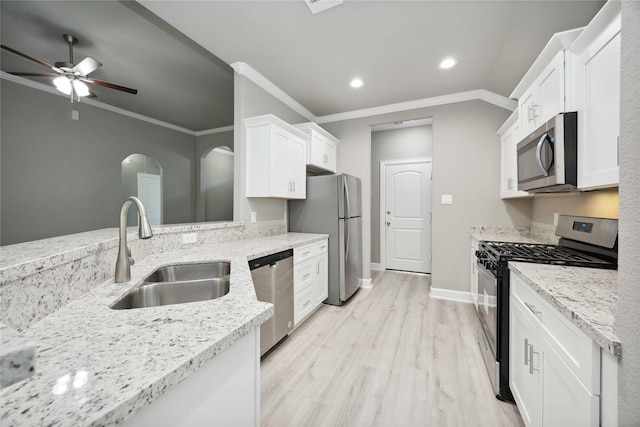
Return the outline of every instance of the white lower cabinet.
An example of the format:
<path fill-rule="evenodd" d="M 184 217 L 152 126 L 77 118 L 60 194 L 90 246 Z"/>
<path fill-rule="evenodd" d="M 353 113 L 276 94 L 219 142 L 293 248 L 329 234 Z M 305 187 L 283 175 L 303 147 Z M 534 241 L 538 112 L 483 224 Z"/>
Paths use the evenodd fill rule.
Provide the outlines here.
<path fill-rule="evenodd" d="M 477 311 L 478 308 L 478 278 L 477 261 L 476 252 L 478 248 L 478 242 L 473 238 L 471 239 L 470 266 L 470 290 L 473 302 Z"/>
<path fill-rule="evenodd" d="M 510 387 L 524 423 L 528 426 L 598 426 L 600 422 L 600 349 L 591 339 L 565 318 L 525 284 L 518 276 L 511 274 L 510 279 L 511 290 L 510 303 Z"/>
<path fill-rule="evenodd" d="M 260 426 L 260 331 L 259 327 L 253 329 L 245 336 L 174 386 L 130 418 L 121 424 L 128 427 L 164 426 L 179 427 L 212 425 L 229 426 Z"/>
<path fill-rule="evenodd" d="M 315 243 L 294 249 L 294 327 L 298 326 L 313 312 L 317 309 L 328 296 L 328 239 Z"/>

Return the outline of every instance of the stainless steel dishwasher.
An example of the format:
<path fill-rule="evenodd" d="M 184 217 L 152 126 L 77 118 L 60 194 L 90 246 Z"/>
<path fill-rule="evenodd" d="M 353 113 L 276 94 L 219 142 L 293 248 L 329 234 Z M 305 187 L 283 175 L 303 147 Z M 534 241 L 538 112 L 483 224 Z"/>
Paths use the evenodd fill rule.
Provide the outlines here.
<path fill-rule="evenodd" d="M 260 326 L 260 346 L 261 356 L 292 331 L 294 318 L 293 264 L 293 249 L 248 261 L 258 301 L 271 302 L 274 306 L 274 315 Z"/>

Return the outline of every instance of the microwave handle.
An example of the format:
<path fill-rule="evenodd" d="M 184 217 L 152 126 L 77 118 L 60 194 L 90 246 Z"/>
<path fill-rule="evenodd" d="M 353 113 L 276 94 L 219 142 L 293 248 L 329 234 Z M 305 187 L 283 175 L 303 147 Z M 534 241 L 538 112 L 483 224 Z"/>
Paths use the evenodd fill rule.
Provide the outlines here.
<path fill-rule="evenodd" d="M 553 162 L 553 158 L 549 165 L 550 166 L 545 166 L 542 160 L 542 149 L 544 145 L 548 140 L 548 133 L 544 133 L 540 139 L 537 145 L 536 153 L 536 157 L 538 164 L 540 168 L 543 172 L 545 176 L 549 176 L 549 171 Z"/>

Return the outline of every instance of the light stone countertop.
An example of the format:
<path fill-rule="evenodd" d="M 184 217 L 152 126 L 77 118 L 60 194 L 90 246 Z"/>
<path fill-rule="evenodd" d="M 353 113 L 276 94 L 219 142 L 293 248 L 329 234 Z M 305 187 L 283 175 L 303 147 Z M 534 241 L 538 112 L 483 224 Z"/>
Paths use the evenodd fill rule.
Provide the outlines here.
<path fill-rule="evenodd" d="M 4 426 L 46 425 L 69 426 L 114 424 L 122 421 L 161 395 L 164 391 L 191 374 L 272 315 L 272 304 L 257 301 L 247 260 L 326 239 L 327 235 L 288 233 L 269 237 L 243 240 L 151 255 L 137 262 L 132 268 L 132 280 L 124 284 L 116 284 L 109 280 L 90 292 L 76 299 L 24 331 L 24 335 L 37 344 L 37 368 L 35 376 L 4 388 L 0 393 L 1 404 L 0 423 Z M 113 310 L 108 307 L 140 282 L 142 278 L 158 267 L 170 264 L 208 261 L 227 260 L 231 262 L 231 284 L 229 294 L 215 300 L 131 310 Z"/>
<path fill-rule="evenodd" d="M 607 352 L 616 357 L 620 357 L 622 353 L 622 347 L 615 331 L 614 316 L 617 297 L 617 270 L 598 269 L 592 268 L 559 266 L 540 264 L 516 262 L 509 262 L 509 270 L 525 281 L 531 288 Z"/>
<path fill-rule="evenodd" d="M 517 227 L 495 226 L 471 226 L 471 238 L 478 242 L 482 240 L 489 241 L 511 242 L 518 243 L 533 243 L 558 244 L 558 238 L 553 232 L 532 227 Z"/>
<path fill-rule="evenodd" d="M 0 389 L 20 381 L 33 375 L 35 368 L 35 343 L 27 337 L 4 324 L 0 323 L 0 345 L 2 356 L 0 359 Z"/>

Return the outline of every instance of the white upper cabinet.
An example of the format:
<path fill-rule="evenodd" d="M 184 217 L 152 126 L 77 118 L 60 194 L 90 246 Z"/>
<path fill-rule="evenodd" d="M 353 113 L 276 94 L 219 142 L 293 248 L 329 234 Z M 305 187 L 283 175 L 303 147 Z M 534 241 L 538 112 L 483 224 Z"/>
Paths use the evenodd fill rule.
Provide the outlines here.
<path fill-rule="evenodd" d="M 246 131 L 246 197 L 267 197 L 291 199 L 304 199 L 306 195 L 306 149 L 308 136 L 304 133 L 273 115 L 265 115 L 244 120 Z"/>
<path fill-rule="evenodd" d="M 619 184 L 619 167 L 618 150 L 620 119 L 620 33 L 621 25 L 620 2 L 610 0 L 601 10 L 571 46 L 571 91 L 572 109 L 578 111 L 578 188 L 583 189 L 614 186 Z"/>
<path fill-rule="evenodd" d="M 335 173 L 337 169 L 336 166 L 336 156 L 338 139 L 337 139 L 315 123 L 311 122 L 295 125 L 295 127 L 306 133 L 309 137 L 307 144 L 307 157 L 306 162 L 308 170 L 315 173 Z"/>
<path fill-rule="evenodd" d="M 498 135 L 501 143 L 501 172 L 500 195 L 501 199 L 524 197 L 531 197 L 530 194 L 524 191 L 518 191 L 517 166 L 517 144 L 520 140 L 521 135 L 520 128 L 519 112 L 517 109 L 498 131 Z"/>
<path fill-rule="evenodd" d="M 520 127 L 520 136 L 523 138 L 557 114 L 566 111 L 567 75 L 567 69 L 565 65 L 565 58 L 569 47 L 584 29 L 580 28 L 555 34 L 548 43 L 510 96 L 511 98 L 518 99 L 518 112 Z"/>
<path fill-rule="evenodd" d="M 565 111 L 565 69 L 564 65 L 565 51 L 560 51 L 555 56 L 551 62 L 542 72 L 539 76 L 519 100 L 518 106 L 520 119 L 520 126 L 524 137 L 532 132 L 538 127 L 556 115 Z"/>

